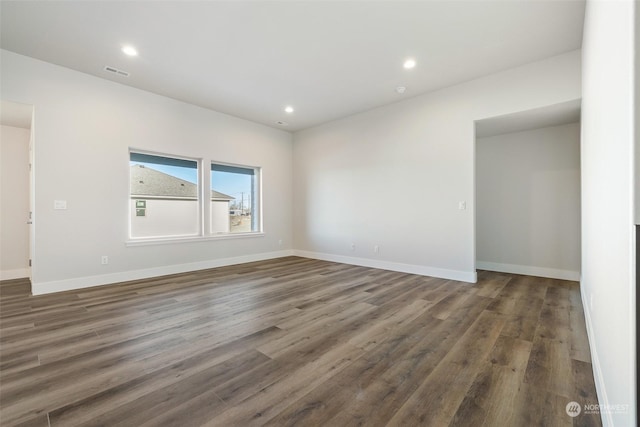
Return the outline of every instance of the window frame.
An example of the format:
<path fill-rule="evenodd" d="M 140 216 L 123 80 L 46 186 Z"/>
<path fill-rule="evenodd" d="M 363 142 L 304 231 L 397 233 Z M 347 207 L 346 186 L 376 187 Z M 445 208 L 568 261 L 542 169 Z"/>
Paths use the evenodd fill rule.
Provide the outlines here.
<path fill-rule="evenodd" d="M 197 213 L 196 226 L 197 230 L 195 233 L 174 235 L 142 236 L 134 237 L 132 233 L 133 229 L 132 218 L 130 212 L 128 218 L 128 238 L 127 242 L 143 242 L 180 240 L 197 238 L 203 236 L 203 197 L 202 168 L 202 159 L 198 158 L 181 155 L 177 155 L 133 148 L 129 148 L 128 153 L 128 163 L 129 171 L 128 188 L 128 208 L 131 209 L 131 201 L 135 200 L 131 191 L 131 170 L 132 154 L 137 154 L 143 156 L 148 156 L 159 157 L 173 160 L 194 162 L 196 166 L 196 193 Z"/>
<path fill-rule="evenodd" d="M 213 233 L 211 225 L 211 211 L 207 212 L 208 213 L 206 222 L 208 229 L 207 235 L 211 237 L 225 238 L 258 235 L 264 235 L 263 226 L 262 191 L 262 167 L 242 164 L 217 161 L 212 159 L 208 163 L 208 172 L 207 183 L 209 187 L 207 195 L 214 190 L 211 184 L 212 180 L 213 165 L 224 167 L 242 169 L 253 170 L 252 195 L 252 230 L 245 232 L 219 232 Z"/>
<path fill-rule="evenodd" d="M 213 159 L 186 156 L 129 147 L 127 153 L 128 178 L 127 183 L 127 219 L 128 231 L 124 246 L 129 247 L 209 241 L 264 237 L 262 194 L 262 167 L 217 161 Z M 197 166 L 197 176 L 198 230 L 197 234 L 181 235 L 172 235 L 148 237 L 132 237 L 131 198 L 131 153 L 181 160 L 195 161 Z M 211 233 L 211 164 L 254 170 L 254 192 L 252 204 L 252 209 L 256 214 L 256 219 L 252 218 L 252 222 L 256 221 L 256 230 L 248 232 L 224 233 Z"/>

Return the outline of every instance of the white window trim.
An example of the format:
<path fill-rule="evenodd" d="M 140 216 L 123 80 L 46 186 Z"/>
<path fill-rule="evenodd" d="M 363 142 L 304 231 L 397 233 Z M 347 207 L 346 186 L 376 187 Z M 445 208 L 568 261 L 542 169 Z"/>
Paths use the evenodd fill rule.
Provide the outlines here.
<path fill-rule="evenodd" d="M 187 243 L 235 239 L 254 238 L 263 237 L 267 234 L 263 232 L 247 232 L 243 233 L 222 233 L 213 235 L 195 236 L 174 236 L 130 239 L 125 242 L 126 247 L 158 245 L 170 244 Z"/>
<path fill-rule="evenodd" d="M 262 190 L 263 186 L 262 175 L 262 167 L 249 165 L 225 162 L 209 159 L 204 159 L 203 164 L 208 161 L 208 171 L 203 167 L 203 174 L 207 178 L 202 180 L 206 182 L 208 189 L 206 194 L 210 194 L 211 190 L 211 165 L 213 164 L 248 169 L 253 169 L 255 173 L 255 178 L 257 181 L 258 188 L 255 197 L 259 200 L 251 202 L 253 203 L 255 212 L 257 212 L 258 220 L 258 230 L 244 233 L 220 233 L 212 234 L 210 227 L 210 203 L 205 207 L 205 211 L 207 220 L 205 220 L 205 237 L 222 238 L 222 236 L 230 236 L 254 234 L 259 234 L 264 235 L 263 213 L 262 198 Z"/>
<path fill-rule="evenodd" d="M 173 244 L 236 239 L 257 238 L 266 236 L 264 231 L 262 167 L 219 161 L 207 158 L 192 157 L 129 147 L 128 152 L 129 161 L 132 153 L 193 161 L 197 162 L 198 172 L 198 195 L 199 211 L 198 226 L 199 230 L 198 234 L 169 236 L 139 237 L 131 237 L 131 223 L 130 212 L 127 211 L 128 219 L 128 237 L 125 241 L 125 247 Z M 211 201 L 207 196 L 211 193 L 211 164 L 230 166 L 254 170 L 258 188 L 254 197 L 258 199 L 252 202 L 258 217 L 257 226 L 260 228 L 256 231 L 230 233 L 211 233 L 210 225 L 211 205 L 204 200 Z M 131 199 L 129 180 L 128 200 Z M 126 207 L 130 209 L 129 202 Z"/>
<path fill-rule="evenodd" d="M 128 162 L 130 162 L 132 153 L 191 161 L 196 162 L 198 170 L 198 180 L 197 184 L 198 188 L 198 234 L 171 236 L 143 237 L 132 237 L 132 227 L 131 218 L 128 212 L 128 238 L 125 243 L 128 246 L 135 246 L 135 243 L 160 242 L 164 241 L 168 242 L 172 242 L 195 239 L 201 239 L 204 235 L 204 220 L 205 216 L 203 199 L 204 193 L 203 187 L 205 186 L 202 178 L 203 170 L 203 158 L 185 156 L 139 149 L 133 147 L 129 147 L 128 152 Z M 129 178 L 128 183 L 129 188 L 127 192 L 129 202 L 131 199 L 131 185 Z M 130 205 L 127 202 L 127 208 L 130 209 Z"/>

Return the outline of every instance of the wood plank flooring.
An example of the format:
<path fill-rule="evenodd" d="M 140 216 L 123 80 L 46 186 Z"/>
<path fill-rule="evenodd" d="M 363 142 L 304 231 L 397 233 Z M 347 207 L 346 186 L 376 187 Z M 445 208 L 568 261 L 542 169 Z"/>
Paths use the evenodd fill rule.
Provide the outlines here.
<path fill-rule="evenodd" d="M 5 426 L 414 426 L 601 426 L 599 415 L 583 413 L 573 419 L 566 414 L 566 403 L 597 404 L 578 283 L 480 271 L 477 285 L 301 258 L 291 257 L 36 297 L 30 296 L 28 281 L 7 281 L 0 284 L 0 425 Z"/>

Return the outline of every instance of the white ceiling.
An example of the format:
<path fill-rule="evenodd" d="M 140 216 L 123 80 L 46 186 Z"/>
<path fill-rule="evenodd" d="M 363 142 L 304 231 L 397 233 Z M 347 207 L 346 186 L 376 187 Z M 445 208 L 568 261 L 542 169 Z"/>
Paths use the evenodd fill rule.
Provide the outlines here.
<path fill-rule="evenodd" d="M 211 109 L 276 127 L 276 121 L 286 121 L 291 132 L 495 72 L 580 48 L 584 14 L 584 0 L 533 1 L 529 0 L 473 1 L 194 1 L 4 1 L 0 3 L 0 46 L 5 49 Z M 139 57 L 126 57 L 119 49 L 125 44 L 132 44 L 139 50 Z M 122 77 L 103 71 L 106 65 L 130 72 L 130 77 Z M 415 57 L 418 65 L 412 70 L 403 70 L 402 63 L 406 57 Z M 287 114 L 283 110 L 286 105 L 294 105 L 295 113 Z M 408 87 L 403 96 L 395 92 L 396 86 Z"/>
<path fill-rule="evenodd" d="M 29 105 L 12 102 L 4 100 L 0 100 L 0 125 L 9 126 L 27 129 L 31 129 L 31 123 L 33 110 L 33 106 Z"/>
<path fill-rule="evenodd" d="M 581 111 L 581 100 L 575 100 L 544 107 L 476 121 L 475 125 L 476 133 L 476 137 L 480 138 L 547 127 L 579 122 Z"/>

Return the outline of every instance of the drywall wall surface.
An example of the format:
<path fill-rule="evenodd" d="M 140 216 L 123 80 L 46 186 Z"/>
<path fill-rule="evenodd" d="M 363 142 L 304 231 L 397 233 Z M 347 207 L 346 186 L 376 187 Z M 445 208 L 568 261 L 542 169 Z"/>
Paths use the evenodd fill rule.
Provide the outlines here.
<path fill-rule="evenodd" d="M 635 124 L 640 123 L 640 108 L 638 107 L 640 104 L 640 77 L 640 8 L 636 5 L 634 8 L 634 51 L 635 55 L 634 72 L 634 78 L 635 96 L 634 100 L 635 120 Z M 640 131 L 636 125 L 634 130 L 635 136 L 635 180 L 635 223 L 640 226 L 640 149 L 636 147 L 640 147 Z"/>
<path fill-rule="evenodd" d="M 613 2 L 587 1 L 583 45 L 583 85 L 581 150 L 582 166 L 582 273 L 581 290 L 586 312 L 598 397 L 602 405 L 627 405 L 622 408 L 604 411 L 602 417 L 605 425 L 614 426 L 636 425 L 635 390 L 635 274 L 633 172 L 634 153 L 633 70 L 633 14 L 634 2 L 626 0 Z"/>
<path fill-rule="evenodd" d="M 221 263 L 270 257 L 290 251 L 292 247 L 292 137 L 289 133 L 177 101 L 3 50 L 1 54 L 1 98 L 34 105 L 35 133 L 35 153 L 36 213 L 35 236 L 36 256 L 33 273 L 35 293 L 56 290 L 217 265 Z M 264 216 L 264 236 L 192 241 L 144 246 L 127 246 L 129 213 L 129 147 L 141 150 L 201 159 L 206 167 L 209 161 L 262 167 L 262 205 Z M 67 201 L 67 210 L 54 210 L 54 200 Z M 107 265 L 100 264 L 103 255 L 110 257 Z"/>
<path fill-rule="evenodd" d="M 477 259 L 478 268 L 495 269 L 520 274 L 525 273 L 554 278 L 579 280 L 580 260 L 580 124 L 574 123 L 476 139 L 476 152 Z"/>
<path fill-rule="evenodd" d="M 28 277 L 29 243 L 29 232 L 27 223 L 29 210 L 29 146 L 30 130 L 2 125 L 0 129 L 0 212 L 0 276 L 2 280 Z"/>
<path fill-rule="evenodd" d="M 472 281 L 475 277 L 474 207 L 474 120 L 482 119 L 550 105 L 580 98 L 580 51 L 568 53 L 447 88 L 295 133 L 294 138 L 294 226 L 295 248 L 303 254 L 383 266 Z M 465 202 L 466 210 L 459 210 L 459 202 Z"/>

